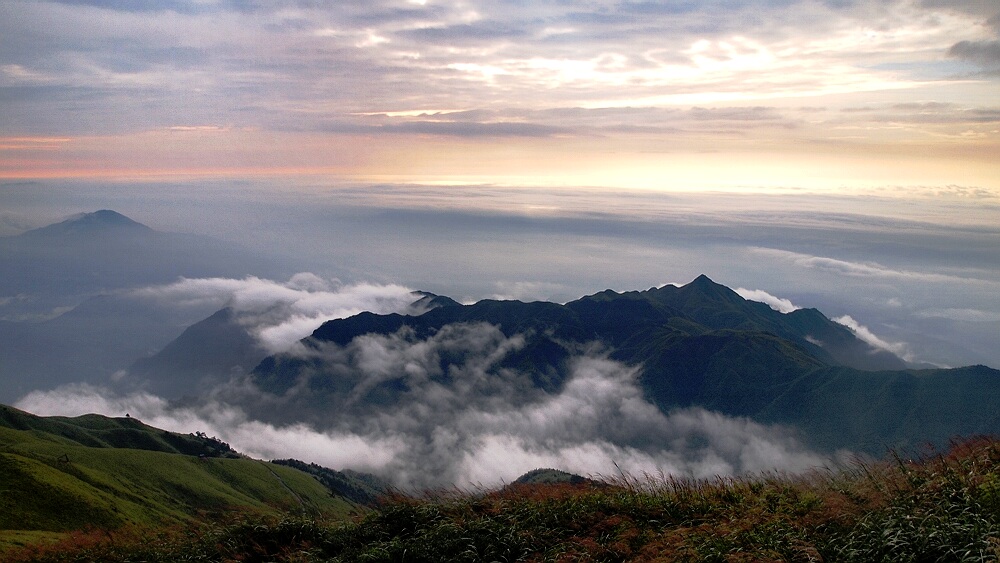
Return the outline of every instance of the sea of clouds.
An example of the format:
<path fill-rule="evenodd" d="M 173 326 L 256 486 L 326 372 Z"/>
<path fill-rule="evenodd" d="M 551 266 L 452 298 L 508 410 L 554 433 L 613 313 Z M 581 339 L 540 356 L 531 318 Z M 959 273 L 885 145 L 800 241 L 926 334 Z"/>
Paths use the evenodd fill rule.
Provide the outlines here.
<path fill-rule="evenodd" d="M 214 306 L 230 306 L 269 350 L 283 351 L 281 358 L 303 362 L 295 378 L 279 391 L 262 389 L 253 375 L 241 374 L 185 400 L 173 400 L 145 392 L 122 392 L 80 383 L 27 394 L 15 406 L 40 415 L 76 415 L 94 412 L 115 416 L 129 415 L 155 427 L 186 433 L 201 431 L 224 440 L 243 453 L 264 459 L 295 458 L 333 468 L 373 472 L 406 489 L 498 485 L 535 468 L 552 467 L 584 475 L 653 474 L 705 478 L 775 470 L 800 472 L 834 461 L 805 447 L 793 429 L 766 425 L 697 408 L 678 409 L 665 413 L 646 399 L 638 382 L 639 368 L 608 359 L 609 351 L 598 343 L 573 346 L 564 383 L 549 393 L 533 384 L 530 374 L 505 366 L 502 359 L 524 347 L 528 334 L 505 335 L 497 326 L 485 323 L 449 324 L 428 337 L 405 327 L 394 334 L 363 334 L 344 346 L 325 343 L 306 346 L 299 342 L 323 321 L 364 311 L 420 313 L 411 308 L 416 296 L 403 286 L 366 284 L 342 285 L 302 273 L 285 283 L 259 279 L 188 279 L 139 291 L 148 298 L 190 303 L 208 300 Z M 763 300 L 781 299 L 755 294 Z"/>

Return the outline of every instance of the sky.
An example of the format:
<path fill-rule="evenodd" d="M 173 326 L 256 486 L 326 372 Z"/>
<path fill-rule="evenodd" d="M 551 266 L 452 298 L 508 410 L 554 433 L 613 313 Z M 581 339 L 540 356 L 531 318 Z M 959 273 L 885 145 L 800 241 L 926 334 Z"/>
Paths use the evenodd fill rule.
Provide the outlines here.
<path fill-rule="evenodd" d="M 957 185 L 973 189 L 1000 190 L 995 157 L 1000 151 L 1000 11 L 992 0 L 776 0 L 508 2 L 414 0 L 321 2 L 308 1 L 192 0 L 118 2 L 111 0 L 7 1 L 0 8 L 0 178 L 66 178 L 260 177 L 311 174 L 370 180 L 693 189 L 766 190 L 781 187 L 841 190 L 874 185 Z"/>

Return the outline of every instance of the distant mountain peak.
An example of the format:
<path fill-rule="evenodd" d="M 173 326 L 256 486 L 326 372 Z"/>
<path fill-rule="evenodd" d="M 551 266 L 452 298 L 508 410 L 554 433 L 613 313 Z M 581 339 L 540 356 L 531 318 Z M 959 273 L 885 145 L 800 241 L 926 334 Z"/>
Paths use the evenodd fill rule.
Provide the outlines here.
<path fill-rule="evenodd" d="M 124 215 L 112 210 L 104 209 L 92 212 L 77 214 L 61 222 L 27 232 L 26 235 L 35 236 L 54 236 L 87 235 L 111 233 L 153 233 L 152 229 Z"/>

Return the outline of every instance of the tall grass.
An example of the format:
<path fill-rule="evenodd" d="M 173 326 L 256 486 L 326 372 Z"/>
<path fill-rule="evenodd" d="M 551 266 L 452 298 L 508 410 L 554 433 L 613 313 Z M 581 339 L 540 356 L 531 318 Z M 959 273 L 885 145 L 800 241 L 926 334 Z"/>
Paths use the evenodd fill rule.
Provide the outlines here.
<path fill-rule="evenodd" d="M 907 458 L 898 454 L 883 462 L 857 462 L 845 468 L 802 476 L 767 475 L 709 480 L 685 480 L 662 475 L 622 476 L 583 484 L 516 485 L 495 491 L 448 492 L 417 498 L 399 495 L 387 497 L 377 509 L 350 522 L 327 522 L 300 518 L 270 519 L 243 517 L 230 522 L 153 531 L 137 529 L 79 534 L 57 544 L 9 554 L 13 561 L 237 561 L 338 562 L 463 561 L 804 561 L 990 561 L 1000 557 L 1000 441 L 977 439 L 958 444 L 945 453 Z"/>

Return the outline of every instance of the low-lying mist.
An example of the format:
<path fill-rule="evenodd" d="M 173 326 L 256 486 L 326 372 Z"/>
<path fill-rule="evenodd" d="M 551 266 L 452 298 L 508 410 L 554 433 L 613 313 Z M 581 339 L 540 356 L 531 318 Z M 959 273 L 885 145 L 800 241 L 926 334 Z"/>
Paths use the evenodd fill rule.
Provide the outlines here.
<path fill-rule="evenodd" d="M 585 475 L 613 475 L 619 472 L 708 477 L 776 470 L 799 472 L 832 461 L 800 444 L 792 429 L 765 425 L 696 408 L 679 409 L 665 414 L 645 399 L 637 383 L 637 368 L 612 361 L 600 346 L 578 347 L 567 364 L 568 376 L 557 392 L 546 392 L 533 385 L 529 374 L 500 365 L 503 357 L 525 345 L 525 335 L 506 336 L 494 325 L 477 323 L 448 325 L 428 338 L 419 338 L 405 328 L 394 334 L 360 336 L 345 346 L 293 347 L 289 356 L 313 360 L 281 394 L 263 391 L 251 376 L 241 376 L 200 394 L 197 400 L 172 401 L 147 393 L 116 394 L 94 386 L 74 385 L 28 394 L 16 406 L 38 414 L 76 415 L 91 412 L 135 417 L 150 425 L 179 432 L 201 431 L 218 437 L 250 456 L 268 459 L 291 457 L 337 469 L 347 468 L 375 473 L 404 489 L 500 485 L 534 468 L 552 467 Z"/>

